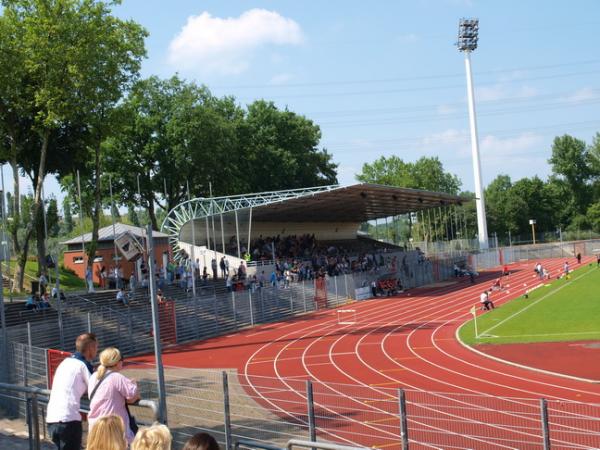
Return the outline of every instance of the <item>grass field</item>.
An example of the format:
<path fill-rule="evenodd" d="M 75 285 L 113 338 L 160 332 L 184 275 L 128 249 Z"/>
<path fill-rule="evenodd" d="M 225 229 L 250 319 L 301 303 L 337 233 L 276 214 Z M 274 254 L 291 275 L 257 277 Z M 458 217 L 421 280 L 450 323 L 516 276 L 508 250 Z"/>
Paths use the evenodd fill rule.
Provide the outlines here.
<path fill-rule="evenodd" d="M 562 279 L 549 281 L 547 285 L 532 291 L 527 299 L 522 296 L 477 317 L 478 339 L 476 339 L 473 320 L 464 324 L 458 332 L 462 341 L 470 345 L 481 344 L 492 344 L 589 340 L 600 340 L 600 269 L 594 264 L 572 272 L 570 280 Z"/>

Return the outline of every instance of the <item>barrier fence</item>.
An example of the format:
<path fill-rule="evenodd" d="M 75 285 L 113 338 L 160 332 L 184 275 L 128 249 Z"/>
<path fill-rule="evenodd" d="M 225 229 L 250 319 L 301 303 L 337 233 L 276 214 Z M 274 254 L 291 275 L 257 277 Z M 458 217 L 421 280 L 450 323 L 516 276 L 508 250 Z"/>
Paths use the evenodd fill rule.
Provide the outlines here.
<path fill-rule="evenodd" d="M 283 448 L 290 439 L 314 440 L 345 445 L 387 448 L 474 448 L 503 447 L 525 449 L 596 449 L 600 443 L 600 405 L 549 399 L 502 397 L 481 394 L 426 392 L 418 390 L 312 381 L 302 378 L 276 378 L 242 374 L 232 370 L 227 371 L 165 367 L 165 375 L 169 426 L 174 436 L 175 448 L 179 448 L 195 433 L 203 431 L 213 434 L 226 449 L 231 449 L 237 441 L 245 439 Z M 46 388 L 49 361 L 46 349 L 15 343 L 11 347 L 11 357 L 15 362 L 11 383 L 41 389 Z M 154 366 L 146 364 L 128 364 L 123 371 L 124 375 L 137 379 L 143 400 L 155 401 L 157 397 Z M 5 407 L 12 404 L 12 414 L 31 419 L 31 406 L 21 394 L 15 406 L 15 394 L 4 395 L 0 384 L 0 398 Z M 45 402 L 39 400 L 37 429 L 42 436 L 46 428 L 43 422 Z M 151 411 L 140 410 L 133 413 L 146 421 L 152 420 Z"/>

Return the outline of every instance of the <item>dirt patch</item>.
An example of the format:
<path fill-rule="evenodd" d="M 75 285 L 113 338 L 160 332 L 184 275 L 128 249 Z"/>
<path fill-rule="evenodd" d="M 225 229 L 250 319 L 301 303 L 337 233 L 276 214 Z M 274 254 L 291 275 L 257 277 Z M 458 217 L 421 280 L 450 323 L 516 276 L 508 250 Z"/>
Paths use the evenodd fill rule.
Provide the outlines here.
<path fill-rule="evenodd" d="M 477 350 L 501 359 L 519 364 L 552 372 L 583 378 L 600 382 L 600 341 L 579 341 L 577 342 L 560 342 L 494 345 L 490 344 L 484 344 L 476 346 Z"/>

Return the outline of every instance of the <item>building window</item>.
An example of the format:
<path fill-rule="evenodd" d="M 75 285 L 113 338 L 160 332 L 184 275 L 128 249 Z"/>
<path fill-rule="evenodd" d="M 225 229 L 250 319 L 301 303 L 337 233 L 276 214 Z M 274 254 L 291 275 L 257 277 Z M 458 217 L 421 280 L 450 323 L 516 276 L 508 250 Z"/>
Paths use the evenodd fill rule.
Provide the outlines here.
<path fill-rule="evenodd" d="M 76 264 L 83 264 L 84 262 L 84 258 L 80 256 L 77 256 L 73 258 L 73 263 Z"/>
<path fill-rule="evenodd" d="M 95 263 L 99 263 L 103 262 L 103 256 L 95 256 L 94 260 L 92 261 Z"/>

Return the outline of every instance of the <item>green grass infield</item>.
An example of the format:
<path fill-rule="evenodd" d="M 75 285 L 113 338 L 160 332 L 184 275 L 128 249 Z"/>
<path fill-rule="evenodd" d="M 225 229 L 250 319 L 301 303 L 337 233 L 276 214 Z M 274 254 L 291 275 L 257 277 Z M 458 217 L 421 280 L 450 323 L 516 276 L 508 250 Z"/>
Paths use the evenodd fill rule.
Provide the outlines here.
<path fill-rule="evenodd" d="M 477 326 L 479 337 L 475 337 L 475 325 L 473 320 L 466 322 L 459 330 L 459 338 L 468 345 L 540 342 L 575 341 L 582 340 L 600 340 L 600 270 L 595 263 L 580 268 L 571 273 L 569 281 L 564 278 L 550 281 L 529 293 L 529 299 L 522 296 L 503 304 L 495 309 L 477 316 Z"/>

